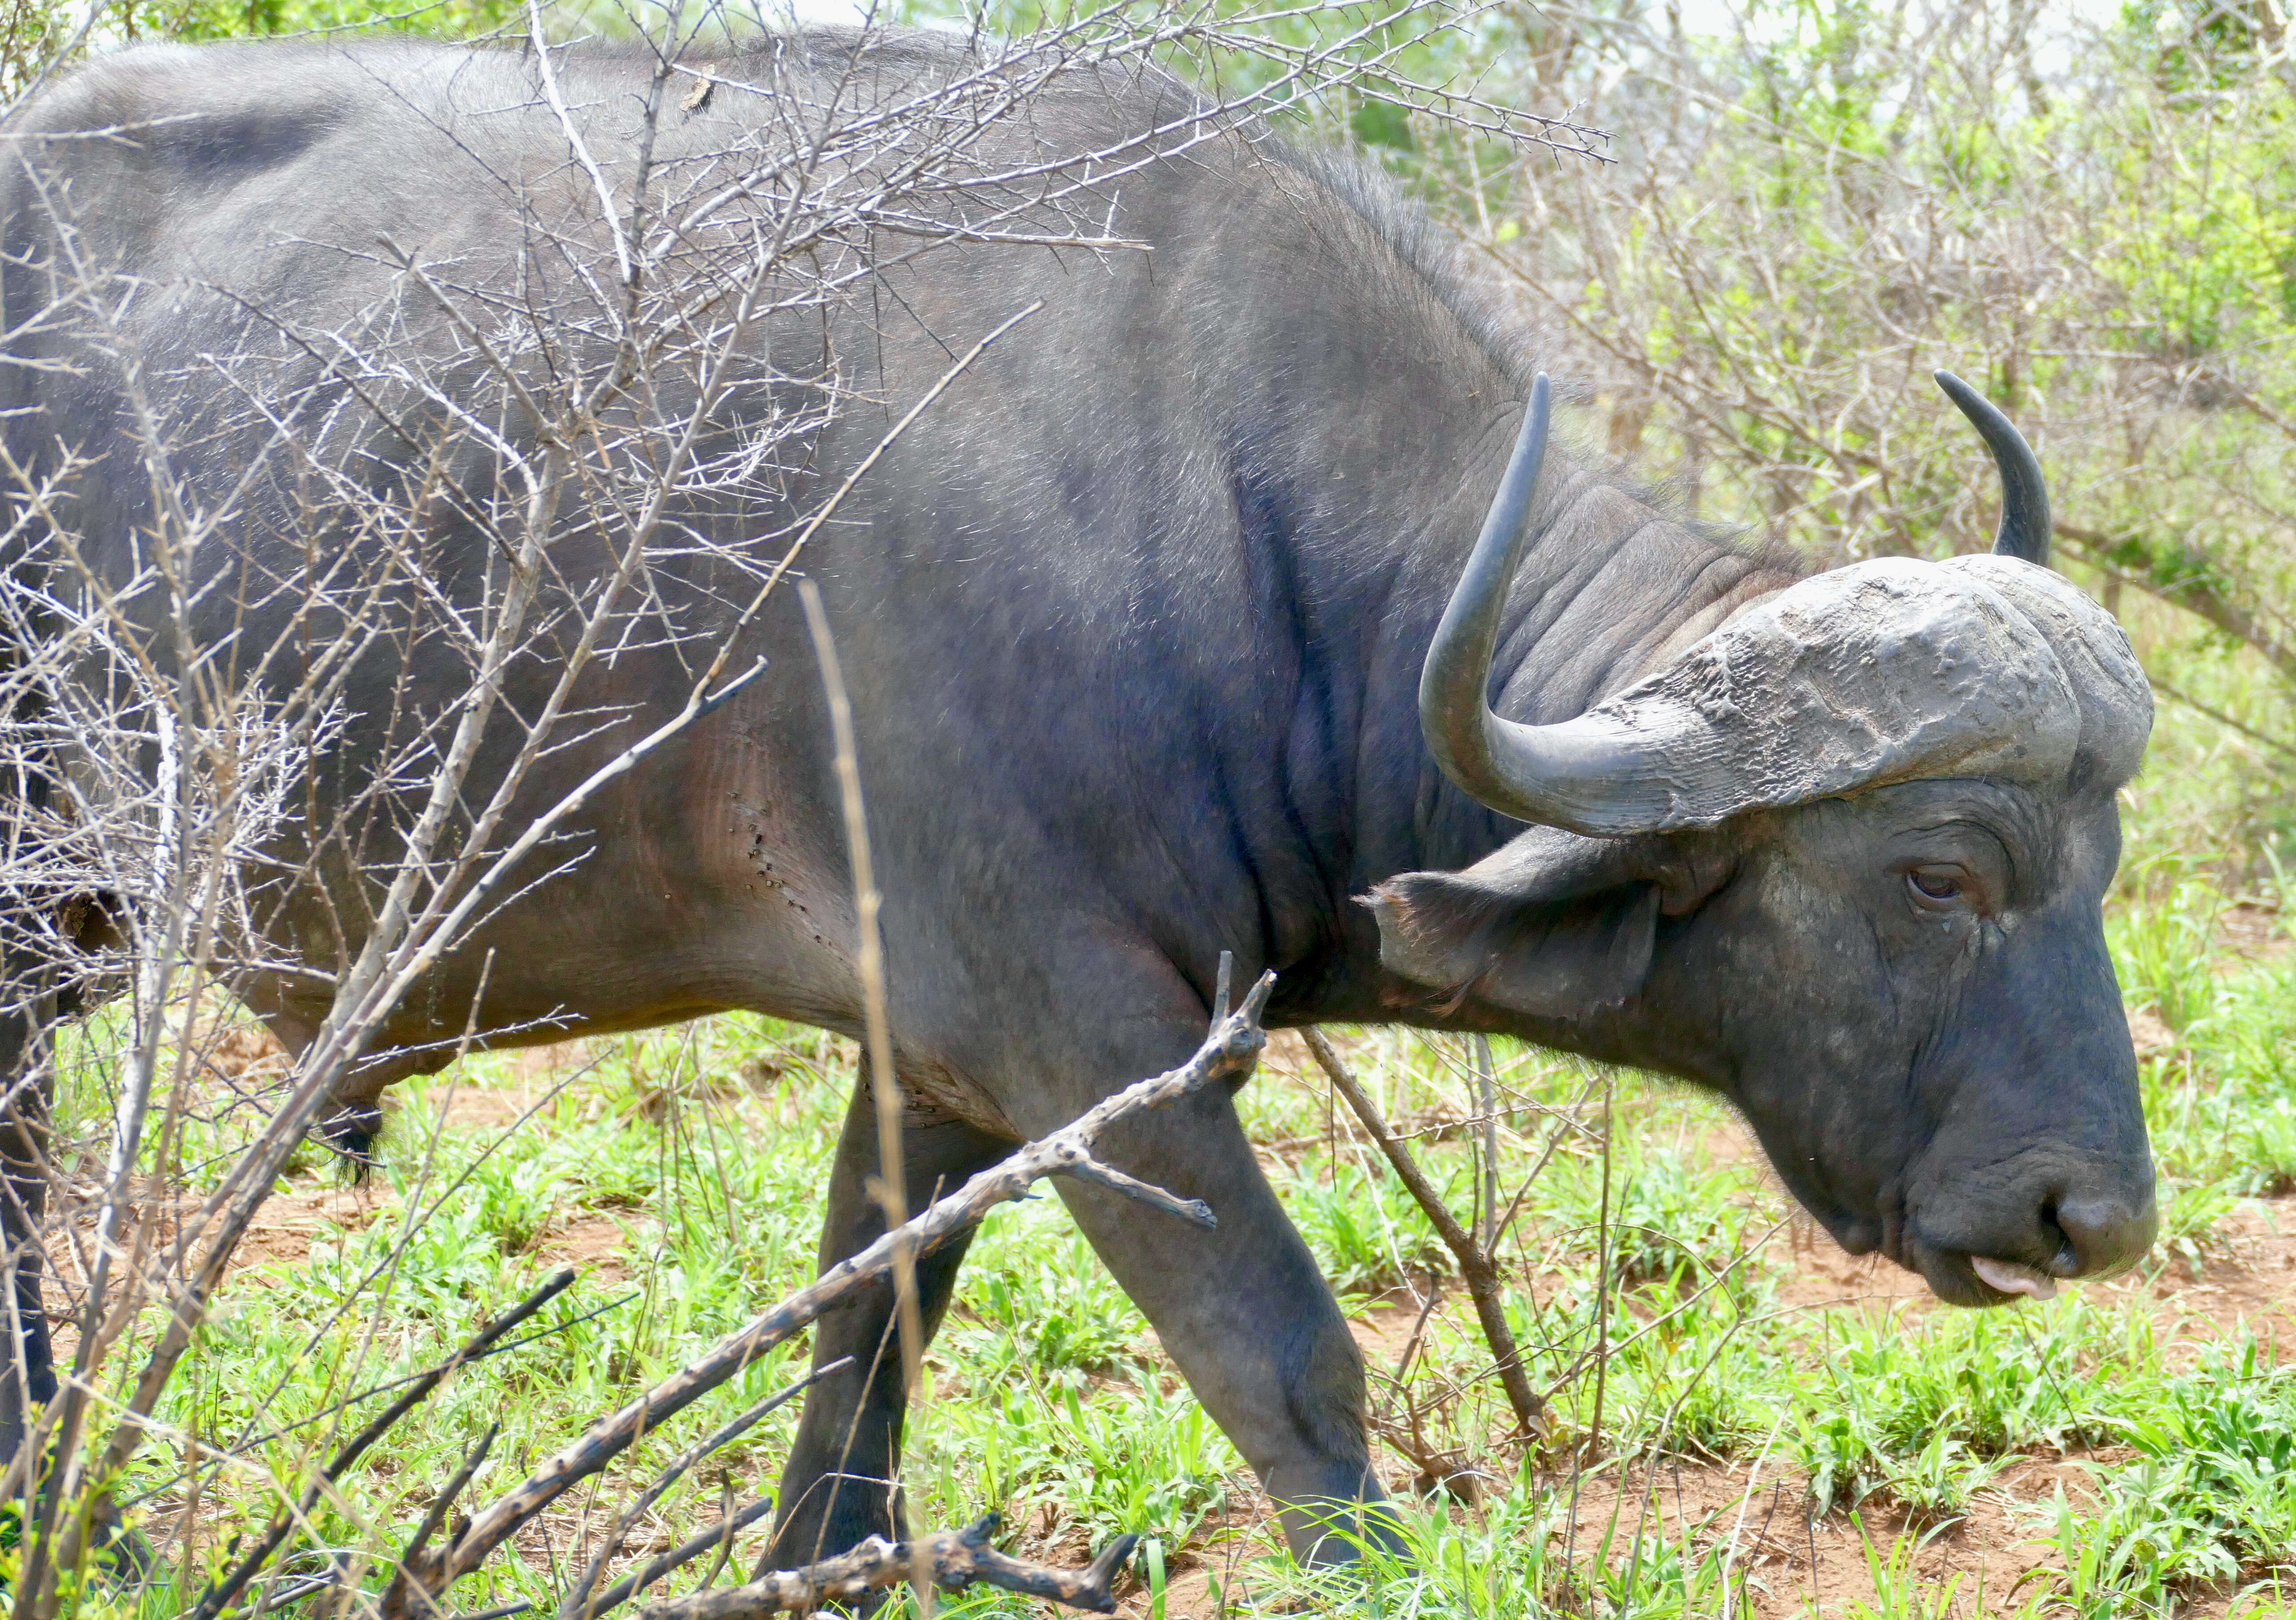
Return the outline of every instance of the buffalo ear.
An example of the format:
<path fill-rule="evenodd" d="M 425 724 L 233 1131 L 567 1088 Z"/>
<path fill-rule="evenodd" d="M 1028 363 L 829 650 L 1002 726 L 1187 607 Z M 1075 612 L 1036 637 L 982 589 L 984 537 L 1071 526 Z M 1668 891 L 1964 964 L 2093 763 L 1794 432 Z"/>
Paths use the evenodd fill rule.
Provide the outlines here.
<path fill-rule="evenodd" d="M 1650 839 L 1587 838 L 1553 828 L 1533 827 L 1480 863 L 1457 872 L 1406 872 L 1379 885 L 1366 899 L 1380 929 L 1382 965 L 1398 977 L 1448 994 L 1453 1007 L 1469 1000 L 1543 1019 L 1573 1019 L 1623 1002 L 1640 988 L 1650 965 L 1665 875 L 1652 866 Z"/>

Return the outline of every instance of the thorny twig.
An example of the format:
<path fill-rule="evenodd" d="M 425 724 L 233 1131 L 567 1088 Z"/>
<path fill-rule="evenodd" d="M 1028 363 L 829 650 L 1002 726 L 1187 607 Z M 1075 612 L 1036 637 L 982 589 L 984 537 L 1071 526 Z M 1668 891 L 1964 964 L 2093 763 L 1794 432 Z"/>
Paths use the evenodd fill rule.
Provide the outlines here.
<path fill-rule="evenodd" d="M 844 1370 L 852 1363 L 849 1356 L 829 1362 L 755 1404 L 683 1452 L 617 1518 L 583 1575 L 561 1602 L 559 1620 L 587 1620 L 608 1606 L 602 1600 L 593 1602 L 589 1596 L 613 1556 L 619 1549 L 631 1526 L 699 1461 L 730 1444 L 768 1414 L 823 1379 Z"/>
<path fill-rule="evenodd" d="M 1458 1222 L 1405 1145 L 1395 1136 L 1371 1098 L 1361 1089 L 1320 1029 L 1310 1025 L 1300 1031 L 1312 1054 L 1385 1156 L 1454 1256 L 1494 1358 L 1496 1372 L 1522 1436 L 1544 1435 L 1547 1427 L 1540 1397 L 1531 1388 L 1505 1312 L 1501 1279 L 1493 1256 Z"/>
<path fill-rule="evenodd" d="M 578 1272 L 571 1267 L 561 1269 L 513 1308 L 489 1321 L 444 1363 L 418 1377 L 409 1388 L 346 1444 L 301 1493 L 295 1510 L 279 1511 L 254 1547 L 232 1568 L 216 1577 L 191 1612 L 190 1620 L 212 1620 L 232 1602 L 277 1550 L 298 1522 L 305 1521 L 327 1485 L 338 1480 L 360 1456 L 451 1375 L 484 1354 L 498 1338 L 529 1319 L 575 1281 Z"/>

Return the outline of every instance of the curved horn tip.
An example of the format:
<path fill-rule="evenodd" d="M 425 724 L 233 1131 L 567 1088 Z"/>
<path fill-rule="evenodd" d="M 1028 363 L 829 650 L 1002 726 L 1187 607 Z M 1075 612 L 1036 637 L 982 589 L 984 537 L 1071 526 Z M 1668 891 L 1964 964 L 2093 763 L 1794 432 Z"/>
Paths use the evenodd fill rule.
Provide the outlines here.
<path fill-rule="evenodd" d="M 1420 712 L 1423 735 L 1443 774 L 1480 801 L 1513 815 L 1522 808 L 1497 773 L 1485 727 L 1491 723 L 1485 688 L 1512 578 L 1528 538 L 1531 507 L 1542 469 L 1551 411 L 1551 383 L 1543 371 L 1535 376 L 1520 430 L 1483 525 L 1431 642 L 1421 674 Z"/>
<path fill-rule="evenodd" d="M 1995 554 L 2013 557 L 2039 566 L 2047 567 L 2051 530 L 2050 502 L 2038 460 L 2023 437 L 1999 407 L 1950 371 L 1934 371 L 1932 379 L 1975 428 L 1992 451 L 2003 484 L 2002 511 L 1992 550 Z"/>

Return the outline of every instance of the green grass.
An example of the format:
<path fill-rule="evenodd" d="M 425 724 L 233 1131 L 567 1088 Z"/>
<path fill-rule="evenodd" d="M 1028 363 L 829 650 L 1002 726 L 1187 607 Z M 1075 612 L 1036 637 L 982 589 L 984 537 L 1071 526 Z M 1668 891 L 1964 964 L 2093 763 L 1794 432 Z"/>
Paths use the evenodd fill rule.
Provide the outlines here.
<path fill-rule="evenodd" d="M 1152 1537 L 1137 1612 L 1204 1613 L 1207 1573 L 1226 1613 L 1334 1612 L 1370 1616 L 1672 1616 L 1813 1613 L 1778 1547 L 1825 1538 L 1832 1567 L 1862 1572 L 1824 1611 L 1861 1616 L 2172 1615 L 2203 1599 L 2231 1613 L 2283 1614 L 2296 1576 L 2296 1378 L 2266 1326 L 2183 1321 L 2144 1288 L 2070 1289 L 2054 1303 L 1984 1313 L 1792 1304 L 1798 1260 L 1784 1200 L 1758 1164 L 1708 1150 L 1730 1127 L 1717 1105 L 1683 1089 L 1502 1046 L 1509 1117 L 1497 1166 L 1504 1202 L 1523 1189 L 1508 1241 L 1511 1318 L 1552 1410 L 1544 1444 L 1518 1444 L 1456 1286 L 1398 1379 L 1414 1290 L 1447 1265 L 1441 1245 L 1382 1158 L 1334 1117 L 1321 1084 L 1268 1067 L 1241 1100 L 1280 1193 L 1350 1311 L 1381 1324 L 1372 1370 L 1383 1468 L 1406 1480 L 1423 1466 L 1473 1483 L 1397 1509 L 1408 1560 L 1375 1556 L 1348 1583 L 1302 1575 L 1278 1554 L 1239 1457 L 1175 1379 L 1149 1330 L 1050 1196 L 997 1211 L 980 1232 L 914 1421 L 906 1480 L 920 1520 L 948 1526 L 997 1510 L 1012 1547 L 1066 1562 L 1126 1530 Z M 570 1435 L 810 1275 L 822 1192 L 852 1072 L 850 1046 L 809 1031 L 739 1016 L 586 1048 L 580 1073 L 490 1055 L 403 1088 L 375 1180 L 382 1211 L 234 1280 L 161 1412 L 167 1428 L 120 1485 L 162 1546 L 195 1524 L 192 1578 L 376 1403 L 330 1420 L 335 1403 L 431 1364 L 556 1266 L 571 1229 L 619 1248 L 619 1278 L 594 1270 L 545 1313 L 532 1343 L 466 1370 L 412 1415 L 317 1510 L 297 1568 L 398 1543 L 482 1428 L 504 1426 L 472 1494 L 483 1500 Z M 2167 709 L 2151 770 L 2127 795 L 2128 848 L 2110 935 L 2128 1003 L 2169 1032 L 2144 1058 L 2143 1083 L 2162 1178 L 2165 1240 L 2152 1264 L 2176 1279 L 2226 1264 L 2225 1222 L 2243 1203 L 2296 1185 L 2296 954 L 2254 961 L 2226 949 L 2226 917 L 2275 915 L 2286 861 L 2252 750 Z M 649 1436 L 622 1468 L 455 1591 L 459 1609 L 555 1600 L 582 1531 L 705 1428 L 799 1376 L 801 1342 Z M 1352 1041 L 1351 1059 L 1463 1214 L 1480 1170 L 1457 1051 L 1414 1035 Z M 662 1538 L 774 1487 L 796 1416 L 786 1408 L 698 1470 L 660 1510 Z M 2279 698 L 2225 659 L 2152 639 L 2149 655 L 2183 659 L 2185 687 L 2267 724 Z M 257 1116 L 244 1105 L 186 1125 L 185 1180 L 201 1190 Z M 62 1109 L 68 1128 L 101 1114 L 106 1031 L 78 1036 Z M 2020 1579 L 1939 1573 L 1962 1518 L 2019 1561 Z M 472 1087 L 525 1122 L 440 1125 L 455 1092 Z M 990 1592 L 942 1606 L 958 1615 L 1034 1615 L 1033 1605 Z M 306 1150 L 286 1185 L 304 1200 L 338 1173 Z M 187 1501 L 184 1459 L 238 1450 Z M 139 1600 L 155 1617 L 182 1607 L 166 1586 Z M 2056 1467 L 2046 1487 L 2014 1485 L 2036 1460 Z"/>
<path fill-rule="evenodd" d="M 995 1509 L 1029 1549 L 1066 1559 L 1128 1529 L 1158 1537 L 1167 1567 L 1233 1563 L 1235 1613 L 1338 1605 L 1373 1614 L 1717 1613 L 1726 1574 L 1745 1591 L 1722 1524 L 1685 1526 L 1637 1503 L 1646 1463 L 1743 1470 L 1759 1455 L 1805 1511 L 1858 1516 L 1874 1615 L 1946 1612 L 1909 1571 L 1920 1545 L 2024 1456 L 2090 1458 L 2091 1490 L 2024 1506 L 2023 1533 L 2072 1554 L 2016 1597 L 2030 1612 L 2169 1612 L 2178 1594 L 2260 1581 L 2296 1540 L 2296 1384 L 2265 1342 L 2236 1335 L 2200 1356 L 2163 1345 L 2148 1297 L 2076 1291 L 2048 1305 L 1985 1313 L 1781 1307 L 1794 1259 L 1774 1232 L 1784 1208 L 1758 1168 L 1695 1152 L 1721 1115 L 1684 1090 L 1621 1078 L 1609 1149 L 1611 1287 L 1596 1276 L 1604 1225 L 1600 1096 L 1548 1155 L 1556 1115 L 1521 1113 L 1501 1151 L 1506 1187 L 1546 1156 L 1521 1205 L 1513 1315 L 1554 1409 L 1551 1444 L 1529 1455 L 1512 1443 L 1467 1313 L 1439 1311 L 1405 1382 L 1377 1366 L 1375 1399 L 1391 1428 L 1416 1406 L 1419 1436 L 1485 1477 L 1473 1505 L 1407 1502 L 1399 1512 L 1414 1557 L 1343 1591 L 1292 1571 L 1250 1516 L 1250 1485 L 1235 1453 L 1172 1377 L 1147 1328 L 1049 1197 L 999 1211 L 981 1231 L 917 1419 L 907 1482 L 926 1522 L 953 1525 Z M 591 1070 L 517 1128 L 437 1126 L 455 1085 L 512 1090 L 512 1059 L 488 1056 L 406 1092 L 376 1178 L 396 1206 L 360 1229 L 324 1231 L 306 1259 L 241 1278 L 164 1411 L 175 1438 L 148 1452 L 125 1487 L 163 1535 L 182 1507 L 181 1449 L 284 1429 L 208 1487 L 200 1537 L 210 1549 L 268 1513 L 263 1477 L 293 1478 L 330 1428 L 292 1427 L 348 1395 L 424 1367 L 545 1274 L 568 1222 L 610 1222 L 621 1232 L 627 1282 L 587 1277 L 547 1314 L 548 1336 L 465 1372 L 416 1412 L 317 1516 L 324 1543 L 373 1548 L 404 1534 L 478 1431 L 498 1420 L 505 1428 L 474 1490 L 498 1489 L 535 1457 L 808 1275 L 847 1053 L 824 1038 L 758 1019 L 729 1019 L 597 1050 Z M 2278 968 L 2226 976 L 2185 1031 L 2190 1047 L 2147 1066 L 2169 1194 L 2218 1212 L 2279 1174 L 2252 1158 L 2259 1125 L 2292 1100 L 2275 1046 L 2290 1002 Z M 1278 1189 L 1356 1311 L 1439 1262 L 1432 1232 L 1375 1155 L 1326 1127 L 1321 1090 L 1270 1071 L 1245 1094 L 1260 1140 L 1310 1144 L 1275 1165 Z M 663 1515 L 680 1534 L 714 1514 L 722 1496 L 771 1490 L 794 1418 L 785 1409 L 701 1471 Z M 627 1479 L 798 1373 L 795 1346 L 652 1437 L 589 1508 L 609 1515 Z M 1460 1106 L 1451 1071 L 1418 1040 L 1358 1048 L 1402 1118 Z M 1565 1542 L 1573 1479 L 1564 1447 L 1593 1434 L 1596 1329 L 1607 1336 L 1599 1457 L 1580 1492 L 1622 1481 L 1612 1524 Z M 497 1559 L 457 1591 L 465 1609 L 551 1596 L 577 1526 L 555 1516 L 556 1556 Z M 1511 1051 L 1506 1079 L 1519 1099 L 1565 1111 L 1586 1095 L 1582 1065 Z M 1472 1141 L 1453 1131 L 1417 1141 L 1463 1208 L 1475 1176 Z M 958 1606 L 965 1613 L 1029 1612 L 992 1594 Z M 2197 1216 L 2185 1236 L 2207 1264 L 2210 1224 Z M 761 1090 L 722 1079 L 779 1070 Z"/>

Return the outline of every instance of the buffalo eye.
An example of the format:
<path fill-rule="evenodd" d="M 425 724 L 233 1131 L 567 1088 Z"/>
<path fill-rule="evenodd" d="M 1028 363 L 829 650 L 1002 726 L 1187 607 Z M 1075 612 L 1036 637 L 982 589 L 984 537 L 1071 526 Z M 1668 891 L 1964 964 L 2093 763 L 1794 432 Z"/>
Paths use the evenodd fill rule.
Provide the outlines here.
<path fill-rule="evenodd" d="M 1913 869 L 1906 873 L 1906 880 L 1918 902 L 1932 908 L 1952 905 L 1966 897 L 1969 883 L 1966 875 L 1956 869 L 1925 867 Z"/>

